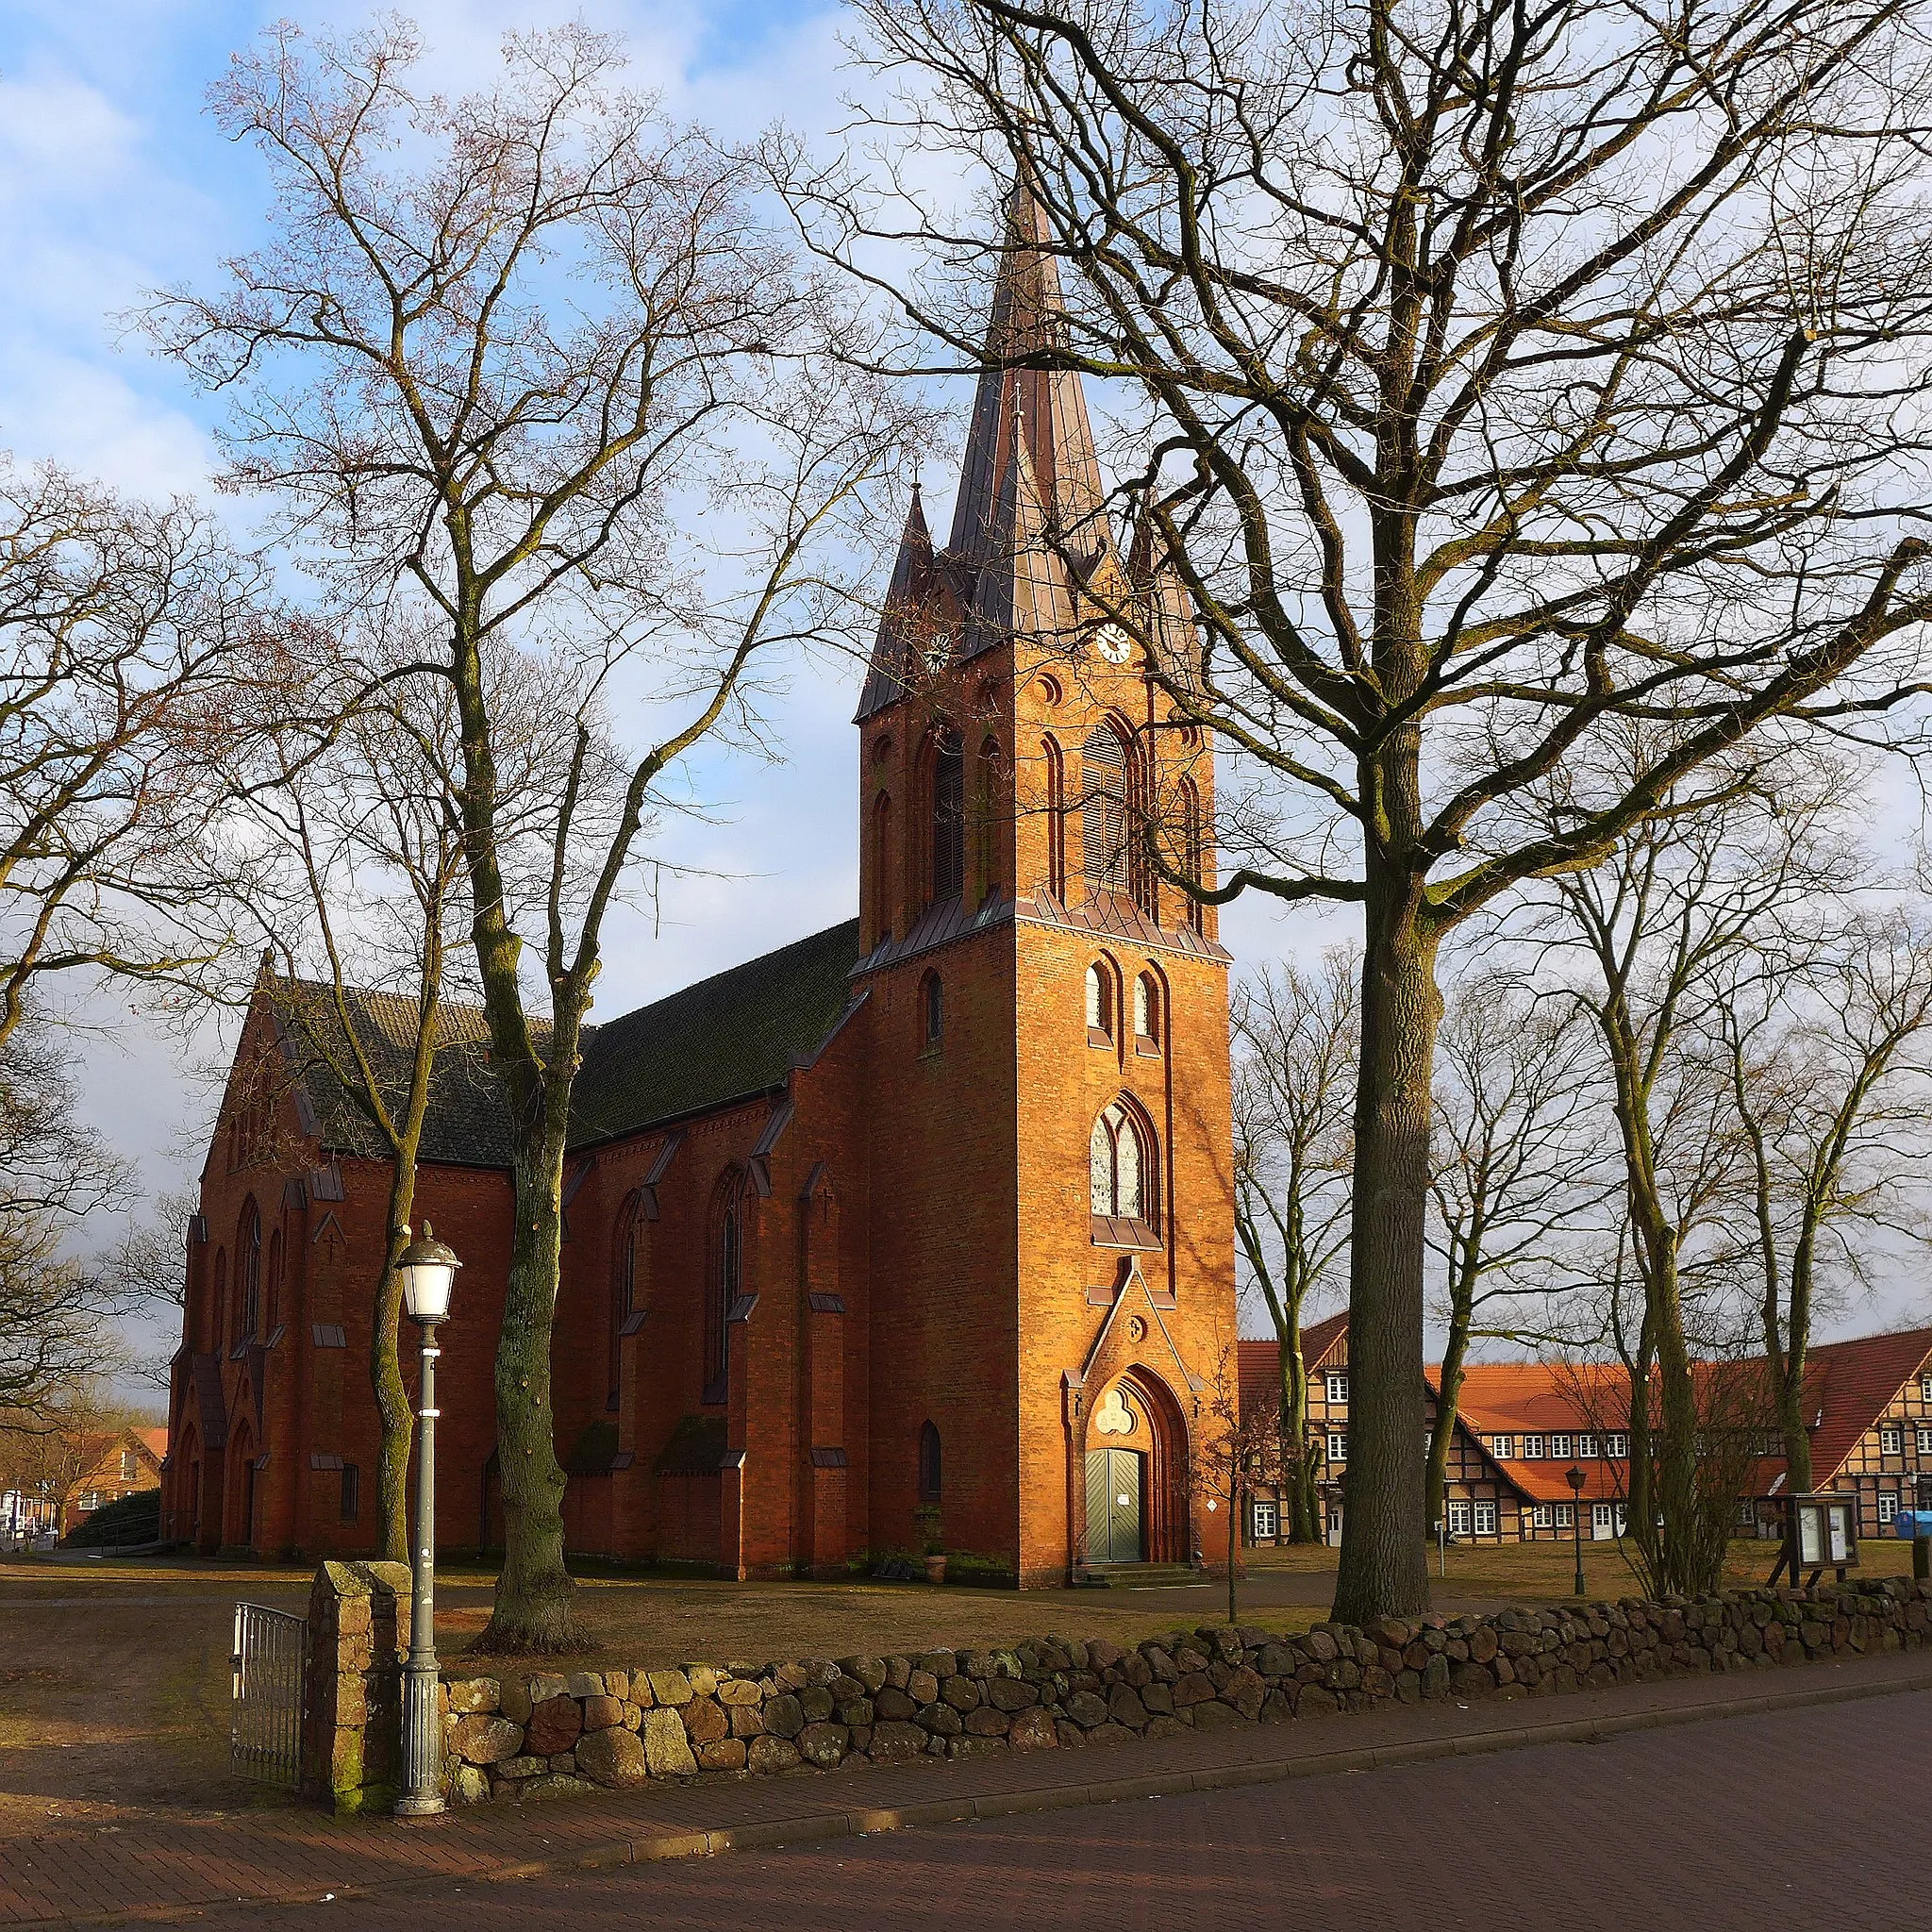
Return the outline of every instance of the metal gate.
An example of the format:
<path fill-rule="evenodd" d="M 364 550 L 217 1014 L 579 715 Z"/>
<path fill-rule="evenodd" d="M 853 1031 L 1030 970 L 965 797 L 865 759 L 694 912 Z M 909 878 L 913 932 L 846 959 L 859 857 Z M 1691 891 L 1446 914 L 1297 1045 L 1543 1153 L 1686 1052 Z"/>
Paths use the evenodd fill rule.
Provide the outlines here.
<path fill-rule="evenodd" d="M 246 1602 L 236 1604 L 232 1657 L 231 1768 L 238 1773 L 261 1781 L 293 1787 L 299 1783 L 303 1684 L 308 1621 L 300 1616 Z"/>

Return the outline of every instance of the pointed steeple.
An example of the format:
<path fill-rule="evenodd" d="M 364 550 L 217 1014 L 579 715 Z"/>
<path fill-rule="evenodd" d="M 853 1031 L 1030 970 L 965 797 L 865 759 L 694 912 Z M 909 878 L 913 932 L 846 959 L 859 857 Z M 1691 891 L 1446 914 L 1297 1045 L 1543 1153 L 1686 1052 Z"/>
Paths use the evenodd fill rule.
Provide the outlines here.
<path fill-rule="evenodd" d="M 1066 340 L 1066 310 L 1046 218 L 1030 186 L 1024 179 L 1013 188 L 1008 206 L 1008 230 L 986 337 L 986 368 L 978 380 L 949 548 L 971 567 L 1011 552 L 1018 532 L 1007 519 L 1014 497 L 1008 486 L 1014 450 L 1024 448 L 1042 516 L 1063 544 L 1094 562 L 1109 545 L 1101 479 L 1080 379 L 1074 372 L 1009 366 L 1017 358 L 1052 348 Z"/>
<path fill-rule="evenodd" d="M 879 628 L 855 722 L 858 724 L 905 694 L 911 672 L 910 653 L 915 646 L 920 606 L 930 593 L 933 576 L 933 548 L 919 485 L 915 480 L 897 556 L 882 609 Z"/>
<path fill-rule="evenodd" d="M 1147 641 L 1165 675 L 1189 683 L 1199 669 L 1200 633 L 1190 596 L 1154 513 L 1150 495 L 1143 498 L 1134 520 L 1134 530 L 1126 572 L 1143 613 Z"/>
<path fill-rule="evenodd" d="M 1017 422 L 1013 424 L 991 523 L 1003 541 L 981 559 L 974 576 L 968 633 L 961 653 L 969 657 L 1007 637 L 1027 637 L 1044 644 L 1067 646 L 1075 631 L 1076 612 L 1065 569 L 1049 543 L 1046 506 L 1026 441 Z"/>

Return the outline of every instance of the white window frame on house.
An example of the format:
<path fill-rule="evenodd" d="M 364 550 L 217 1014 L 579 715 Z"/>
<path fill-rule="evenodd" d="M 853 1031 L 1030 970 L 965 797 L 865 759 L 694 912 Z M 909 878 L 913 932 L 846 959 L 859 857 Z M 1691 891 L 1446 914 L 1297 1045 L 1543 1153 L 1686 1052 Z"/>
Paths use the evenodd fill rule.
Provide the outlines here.
<path fill-rule="evenodd" d="M 1885 1455 L 1898 1455 L 1903 1453 L 1903 1427 L 1896 1424 L 1885 1424 L 1880 1425 L 1880 1454 Z"/>
<path fill-rule="evenodd" d="M 1471 1534 L 1472 1506 L 1468 1500 L 1451 1500 L 1447 1506 L 1447 1523 L 1448 1532 L 1451 1537 L 1466 1538 Z"/>
<path fill-rule="evenodd" d="M 1576 1455 L 1579 1459 L 1596 1459 L 1598 1455 L 1597 1440 L 1594 1434 L 1584 1432 L 1576 1436 Z"/>
<path fill-rule="evenodd" d="M 1560 1460 L 1569 1459 L 1572 1455 L 1572 1437 L 1567 1433 L 1553 1433 L 1549 1439 L 1550 1455 L 1552 1458 Z"/>
<path fill-rule="evenodd" d="M 1542 1435 L 1535 1433 L 1524 1434 L 1524 1441 L 1523 1457 L 1526 1460 L 1543 1459 L 1545 1455 L 1545 1442 Z"/>
<path fill-rule="evenodd" d="M 1345 1464 L 1347 1457 L 1347 1441 L 1345 1430 L 1330 1430 L 1327 1434 L 1327 1459 L 1332 1464 Z"/>
<path fill-rule="evenodd" d="M 1916 1447 L 1919 1456 L 1932 1456 L 1932 1425 L 1922 1424 L 1917 1427 L 1915 1434 Z"/>
<path fill-rule="evenodd" d="M 1476 1537 L 1494 1537 L 1498 1532 L 1498 1506 L 1494 1500 L 1478 1499 L 1474 1503 L 1473 1532 Z"/>
<path fill-rule="evenodd" d="M 1491 1439 L 1491 1453 L 1497 1460 L 1506 1460 L 1514 1459 L 1514 1438 L 1510 1435 L 1498 1435 Z"/>
<path fill-rule="evenodd" d="M 1604 1441 L 1604 1455 L 1607 1459 L 1621 1460 L 1627 1459 L 1629 1453 L 1629 1440 L 1627 1432 L 1612 1431 L 1605 1433 Z"/>
<path fill-rule="evenodd" d="M 1877 1518 L 1881 1527 L 1890 1527 L 1896 1519 L 1899 1504 L 1899 1497 L 1894 1491 L 1881 1491 L 1877 1496 Z"/>
<path fill-rule="evenodd" d="M 1920 1396 L 1922 1401 L 1932 1404 L 1932 1373 L 1920 1375 Z"/>
<path fill-rule="evenodd" d="M 1252 1505 L 1253 1515 L 1252 1533 L 1257 1541 L 1277 1539 L 1279 1535 L 1279 1506 L 1275 1502 L 1257 1499 Z"/>
<path fill-rule="evenodd" d="M 1330 1371 L 1326 1374 L 1325 1380 L 1326 1399 L 1331 1404 L 1347 1404 L 1349 1397 L 1348 1376 L 1345 1371 Z"/>
<path fill-rule="evenodd" d="M 121 1480 L 130 1482 L 136 1480 L 139 1474 L 139 1463 L 137 1452 L 131 1449 L 124 1449 L 121 1456 Z"/>
<path fill-rule="evenodd" d="M 1554 1505 L 1555 1527 L 1558 1529 L 1569 1529 L 1574 1527 L 1574 1505 L 1558 1503 Z"/>
<path fill-rule="evenodd" d="M 1548 1528 L 1552 1526 L 1552 1517 L 1551 1507 L 1547 1504 L 1534 1504 L 1531 1509 L 1531 1524 L 1533 1528 Z"/>

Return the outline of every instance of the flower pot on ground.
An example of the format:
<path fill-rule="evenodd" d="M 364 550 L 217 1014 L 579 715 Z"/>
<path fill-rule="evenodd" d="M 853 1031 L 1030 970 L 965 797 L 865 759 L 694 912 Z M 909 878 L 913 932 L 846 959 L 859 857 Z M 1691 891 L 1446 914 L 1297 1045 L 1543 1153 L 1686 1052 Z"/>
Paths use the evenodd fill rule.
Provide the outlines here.
<path fill-rule="evenodd" d="M 943 1553 L 927 1555 L 924 1558 L 924 1568 L 928 1582 L 936 1585 L 944 1583 L 948 1558 Z"/>

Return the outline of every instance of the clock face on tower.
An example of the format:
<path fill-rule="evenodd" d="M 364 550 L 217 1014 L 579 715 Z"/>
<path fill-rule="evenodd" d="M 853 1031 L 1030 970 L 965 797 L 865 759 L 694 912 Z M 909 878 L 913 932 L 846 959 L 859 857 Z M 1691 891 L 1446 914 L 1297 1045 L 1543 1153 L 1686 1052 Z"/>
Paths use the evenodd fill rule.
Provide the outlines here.
<path fill-rule="evenodd" d="M 1117 624 L 1108 623 L 1101 626 L 1095 636 L 1096 648 L 1107 661 L 1117 665 L 1125 663 L 1131 654 L 1132 645 L 1129 637 Z"/>

